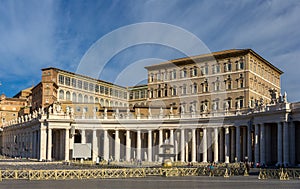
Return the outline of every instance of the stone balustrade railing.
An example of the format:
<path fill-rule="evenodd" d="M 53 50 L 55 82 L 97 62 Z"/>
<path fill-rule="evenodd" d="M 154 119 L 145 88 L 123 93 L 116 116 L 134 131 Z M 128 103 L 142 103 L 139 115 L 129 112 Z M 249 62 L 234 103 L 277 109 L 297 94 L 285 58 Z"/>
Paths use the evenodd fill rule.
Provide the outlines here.
<path fill-rule="evenodd" d="M 117 108 L 112 115 L 107 116 L 107 110 L 100 116 L 95 114 L 95 112 L 93 116 L 88 116 L 85 111 L 79 116 L 74 114 L 74 109 L 68 109 L 64 112 L 61 108 L 59 104 L 54 105 L 49 107 L 47 111 L 45 111 L 42 109 L 36 110 L 31 114 L 25 115 L 4 123 L 3 122 L 3 127 L 11 126 L 15 125 L 29 123 L 35 120 L 42 118 L 42 117 L 49 118 L 74 119 L 90 119 L 113 120 L 124 120 L 126 119 L 131 120 L 150 119 L 148 120 L 167 119 L 191 119 L 195 118 L 199 119 L 203 118 L 222 117 L 236 116 L 253 114 L 263 112 L 285 110 L 292 108 L 300 108 L 300 103 L 296 103 L 292 104 L 288 103 L 276 103 L 278 104 L 262 106 L 254 108 L 249 108 L 245 110 L 229 111 L 222 111 L 200 112 L 194 112 L 188 113 L 182 112 L 179 114 L 172 114 L 174 113 L 165 114 L 159 113 L 161 114 L 152 115 L 150 108 L 148 116 L 137 114 L 137 115 L 127 111 L 127 113 L 120 114 Z"/>

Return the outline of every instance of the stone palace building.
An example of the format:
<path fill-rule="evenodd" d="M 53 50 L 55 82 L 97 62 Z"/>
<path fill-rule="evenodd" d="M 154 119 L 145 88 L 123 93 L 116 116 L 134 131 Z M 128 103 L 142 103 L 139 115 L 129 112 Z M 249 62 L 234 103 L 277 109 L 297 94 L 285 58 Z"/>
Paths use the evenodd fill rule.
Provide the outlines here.
<path fill-rule="evenodd" d="M 1 153 L 7 156 L 33 158 L 43 161 L 66 160 L 85 158 L 95 161 L 99 157 L 104 160 L 123 161 L 138 160 L 152 162 L 162 162 L 162 150 L 161 146 L 166 143 L 174 146 L 170 150 L 173 161 L 190 162 L 231 162 L 250 161 L 256 163 L 271 165 L 295 165 L 300 164 L 300 138 L 295 136 L 300 136 L 300 103 L 288 103 L 286 93 L 280 94 L 280 76 L 283 72 L 252 50 L 248 49 L 238 50 L 234 49 L 196 56 L 177 59 L 145 67 L 148 71 L 148 83 L 144 85 L 124 87 L 111 83 L 55 68 L 48 68 L 42 69 L 42 77 L 40 83 L 30 89 L 31 94 L 26 96 L 26 108 L 30 107 L 30 111 L 19 111 L 16 117 L 2 120 L 2 126 L 0 134 Z M 1 102 L 1 112 L 5 111 Z"/>

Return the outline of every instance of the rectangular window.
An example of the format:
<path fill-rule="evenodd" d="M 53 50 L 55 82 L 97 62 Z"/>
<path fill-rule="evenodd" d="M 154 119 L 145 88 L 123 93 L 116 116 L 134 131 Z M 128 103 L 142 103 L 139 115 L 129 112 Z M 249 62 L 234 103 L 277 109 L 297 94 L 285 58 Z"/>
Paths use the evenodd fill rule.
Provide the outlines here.
<path fill-rule="evenodd" d="M 104 86 L 100 86 L 100 93 L 103 94 L 104 94 Z"/>
<path fill-rule="evenodd" d="M 143 89 L 141 92 L 141 98 L 145 98 L 145 91 Z"/>
<path fill-rule="evenodd" d="M 176 70 L 173 70 L 172 75 L 172 79 L 176 79 Z"/>
<path fill-rule="evenodd" d="M 186 85 L 183 85 L 182 90 L 182 94 L 185 95 L 187 94 L 187 89 Z"/>
<path fill-rule="evenodd" d="M 202 75 L 207 75 L 208 73 L 208 66 L 205 66 L 201 68 Z"/>
<path fill-rule="evenodd" d="M 93 92 L 95 89 L 94 90 L 95 86 L 93 83 L 90 83 L 89 86 L 89 90 Z"/>
<path fill-rule="evenodd" d="M 77 86 L 76 79 L 72 78 L 71 83 L 72 83 L 72 87 L 76 87 Z"/>
<path fill-rule="evenodd" d="M 172 95 L 175 96 L 177 95 L 177 89 L 178 88 L 174 87 L 172 89 Z"/>
<path fill-rule="evenodd" d="M 65 77 L 63 75 L 59 75 L 59 84 L 64 84 Z"/>
<path fill-rule="evenodd" d="M 130 100 L 132 100 L 134 95 L 133 96 L 133 92 L 131 90 L 129 97 Z"/>
<path fill-rule="evenodd" d="M 157 73 L 157 81 L 160 81 L 161 79 L 161 74 L 159 73 Z"/>
<path fill-rule="evenodd" d="M 239 63 L 239 69 L 244 69 L 244 63 L 245 62 L 241 61 Z"/>
<path fill-rule="evenodd" d="M 229 91 L 232 87 L 231 81 L 227 82 L 227 88 Z"/>
<path fill-rule="evenodd" d="M 95 85 L 95 92 L 98 93 L 99 93 L 99 85 Z"/>
<path fill-rule="evenodd" d="M 240 88 L 243 88 L 244 86 L 244 81 L 242 80 L 240 80 Z"/>
<path fill-rule="evenodd" d="M 195 66 L 192 71 L 192 75 L 193 77 L 197 76 L 197 68 Z"/>
<path fill-rule="evenodd" d="M 215 84 L 214 82 L 214 89 L 215 91 L 219 91 L 219 86 L 220 88 L 219 83 L 220 82 L 216 82 Z"/>
<path fill-rule="evenodd" d="M 215 72 L 216 70 L 216 73 L 220 73 L 220 65 L 216 65 L 215 70 L 216 68 Z"/>
<path fill-rule="evenodd" d="M 181 72 L 181 78 L 186 78 L 187 76 L 187 70 L 185 69 L 184 68 Z"/>
<path fill-rule="evenodd" d="M 78 80 L 78 85 L 76 86 L 80 89 L 82 89 L 82 81 L 80 80 Z"/>
<path fill-rule="evenodd" d="M 153 82 L 154 80 L 154 74 L 152 72 L 150 75 L 149 82 Z"/>
<path fill-rule="evenodd" d="M 104 87 L 105 94 L 108 95 L 109 95 L 109 88 L 108 87 Z"/>
<path fill-rule="evenodd" d="M 88 90 L 88 82 L 84 81 L 83 88 L 84 90 Z"/>
<path fill-rule="evenodd" d="M 139 91 L 135 91 L 134 94 L 134 99 L 139 99 Z"/>
<path fill-rule="evenodd" d="M 239 102 L 239 108 L 243 108 L 244 104 L 244 100 L 242 99 L 240 99 Z"/>
<path fill-rule="evenodd" d="M 197 84 L 194 84 L 193 87 L 193 93 L 196 94 L 197 92 Z"/>
<path fill-rule="evenodd" d="M 65 80 L 65 85 L 70 86 L 70 77 L 66 77 Z"/>

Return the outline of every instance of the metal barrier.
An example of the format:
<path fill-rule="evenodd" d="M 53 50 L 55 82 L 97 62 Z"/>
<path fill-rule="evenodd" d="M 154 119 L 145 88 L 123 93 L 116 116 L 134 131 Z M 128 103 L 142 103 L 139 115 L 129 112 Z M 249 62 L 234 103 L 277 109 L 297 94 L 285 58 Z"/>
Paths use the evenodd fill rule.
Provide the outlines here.
<path fill-rule="evenodd" d="M 132 177 L 135 178 L 142 177 L 146 177 L 145 169 L 143 168 L 132 168 L 128 169 L 95 169 L 73 170 L 1 170 L 0 173 L 0 181 L 10 179 L 17 179 L 40 180 L 62 180 L 83 179 L 93 179 L 97 178 L 101 179 L 110 178 L 128 178 Z"/>
<path fill-rule="evenodd" d="M 300 179 L 300 169 L 294 169 L 283 168 L 279 169 L 260 169 L 260 170 L 259 174 L 258 179 L 272 179 L 289 180 L 290 178 L 295 179 Z"/>
<path fill-rule="evenodd" d="M 235 166 L 229 168 L 225 167 L 216 167 L 211 170 L 207 167 L 173 167 L 169 168 L 163 167 L 139 168 L 118 168 L 84 169 L 78 169 L 56 170 L 0 170 L 0 180 L 15 179 L 42 180 L 60 180 L 83 179 L 98 179 L 121 178 L 136 178 L 150 176 L 164 176 L 168 177 L 177 176 L 221 176 L 228 177 L 234 175 L 244 175 L 244 170 L 240 167 L 233 167 Z M 300 176 L 300 169 L 299 172 L 290 172 L 286 174 L 292 174 L 296 176 Z M 264 175 L 268 173 L 261 170 L 261 178 L 268 178 Z"/>

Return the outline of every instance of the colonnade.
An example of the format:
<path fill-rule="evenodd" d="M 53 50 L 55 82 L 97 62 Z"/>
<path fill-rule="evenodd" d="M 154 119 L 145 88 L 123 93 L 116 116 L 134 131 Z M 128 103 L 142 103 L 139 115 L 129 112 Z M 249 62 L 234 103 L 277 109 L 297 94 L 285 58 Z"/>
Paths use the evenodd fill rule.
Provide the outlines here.
<path fill-rule="evenodd" d="M 296 138 L 296 133 L 300 133 L 300 129 L 295 127 L 295 122 L 283 122 L 273 123 L 253 123 L 246 125 L 237 126 L 233 125 L 214 126 L 204 125 L 192 127 L 185 126 L 179 127 L 170 127 L 168 126 L 157 128 L 140 129 L 131 127 L 130 129 L 116 127 L 115 129 L 102 127 L 91 128 L 83 124 L 77 124 L 76 130 L 82 144 L 91 143 L 92 160 L 96 160 L 97 157 L 101 157 L 106 160 L 123 161 L 127 161 L 138 160 L 152 162 L 162 162 L 163 158 L 159 154 L 163 153 L 162 145 L 167 143 L 175 146 L 169 150 L 173 154 L 172 161 L 191 162 L 223 162 L 228 163 L 232 162 L 249 161 L 262 165 L 267 164 L 290 165 L 294 165 L 299 162 L 299 146 L 300 140 Z M 2 152 L 6 155 L 33 158 L 41 160 L 68 160 L 72 159 L 72 152 L 74 150 L 75 137 L 74 133 L 70 133 L 70 127 L 60 127 L 56 128 L 55 125 L 47 126 L 40 125 L 33 127 L 29 127 L 25 129 L 10 129 L 2 133 Z"/>
<path fill-rule="evenodd" d="M 174 161 L 189 162 L 227 162 L 241 161 L 252 152 L 247 148 L 251 148 L 251 144 L 247 144 L 247 127 L 214 127 L 192 128 L 179 128 L 169 129 L 165 128 L 142 130 L 118 130 L 107 130 L 103 129 L 99 130 L 93 129 L 94 130 L 83 129 L 79 130 L 81 137 L 81 143 L 84 144 L 89 140 L 92 144 L 92 154 L 93 160 L 99 156 L 106 160 L 111 160 L 118 161 L 122 160 L 126 161 L 139 160 L 151 162 L 156 161 L 162 162 L 163 158 L 159 154 L 163 154 L 163 148 L 160 147 L 164 144 L 170 144 L 174 147 L 170 149 L 170 154 L 175 154 L 172 160 Z M 92 137 L 87 140 L 87 135 Z M 92 133 L 92 135 L 88 135 L 87 132 Z"/>

